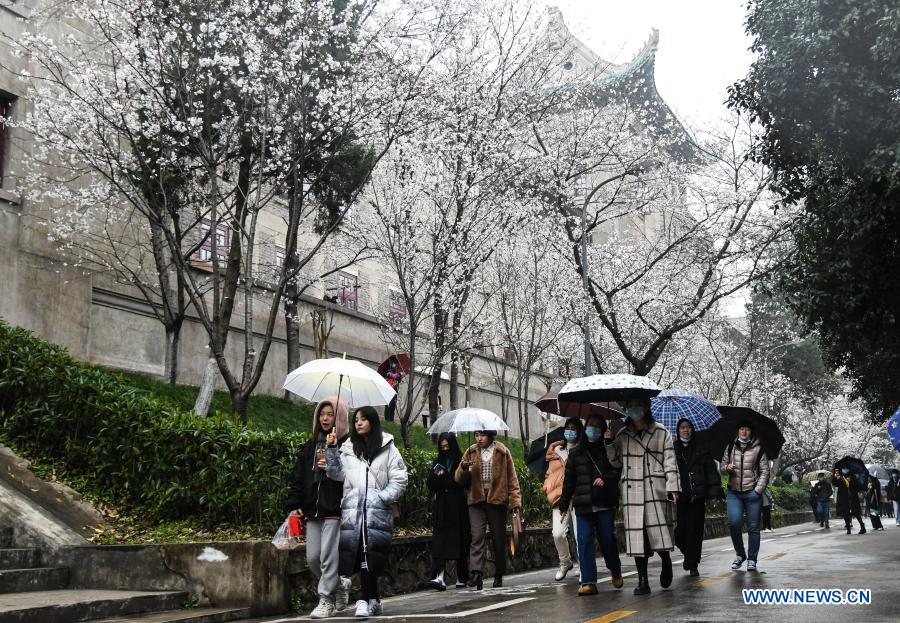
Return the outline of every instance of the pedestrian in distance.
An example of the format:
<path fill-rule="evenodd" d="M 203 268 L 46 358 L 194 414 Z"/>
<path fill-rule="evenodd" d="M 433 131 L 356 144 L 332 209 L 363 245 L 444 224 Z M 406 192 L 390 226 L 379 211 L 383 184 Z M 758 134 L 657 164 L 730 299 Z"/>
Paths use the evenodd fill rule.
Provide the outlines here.
<path fill-rule="evenodd" d="M 754 438 L 751 423 L 744 422 L 739 425 L 736 439 L 727 446 L 720 462 L 720 472 L 729 476 L 726 504 L 729 530 L 736 556 L 731 566 L 732 570 L 738 571 L 746 560 L 748 571 L 757 571 L 757 562 L 760 545 L 760 518 L 763 493 L 769 481 L 769 463 L 759 439 Z M 743 542 L 742 527 L 745 520 L 747 525 L 748 541 L 746 550 Z"/>
<path fill-rule="evenodd" d="M 891 477 L 886 488 L 887 497 L 891 501 L 896 525 L 900 527 L 900 473 L 895 471 L 891 473 Z"/>
<path fill-rule="evenodd" d="M 851 534 L 852 528 L 852 518 L 857 519 L 860 525 L 859 534 L 866 534 L 866 528 L 861 516 L 859 494 L 862 488 L 858 478 L 852 474 L 850 468 L 844 467 L 840 469 L 835 468 L 832 480 L 832 485 L 836 490 L 836 515 L 843 517 L 847 534 Z"/>
<path fill-rule="evenodd" d="M 309 616 L 315 619 L 330 617 L 346 608 L 349 596 L 350 580 L 339 576 L 339 541 L 343 482 L 328 476 L 326 472 L 326 439 L 332 434 L 341 442 L 347 438 L 348 424 L 348 408 L 345 402 L 334 397 L 328 397 L 319 402 L 315 407 L 312 420 L 312 433 L 309 439 L 302 447 L 288 481 L 288 493 L 284 505 L 285 511 L 300 518 L 305 524 L 306 553 L 308 566 L 314 576 L 318 578 L 317 591 L 320 600 Z"/>
<path fill-rule="evenodd" d="M 768 532 L 773 532 L 772 523 L 772 513 L 774 505 L 774 498 L 772 493 L 768 486 L 764 489 L 761 504 L 761 526 L 763 531 Z"/>
<path fill-rule="evenodd" d="M 882 495 L 880 482 L 875 476 L 870 474 L 868 477 L 867 489 L 865 495 L 867 509 L 867 513 L 871 521 L 873 530 L 884 530 L 881 519 L 881 515 Z"/>
<path fill-rule="evenodd" d="M 834 490 L 831 483 L 827 477 L 823 474 L 813 486 L 812 490 L 817 502 L 818 517 L 820 518 L 820 526 L 830 530 L 829 522 L 830 512 L 830 503 Z"/>
<path fill-rule="evenodd" d="M 501 587 L 506 567 L 506 521 L 509 508 L 517 516 L 521 509 L 520 487 L 511 453 L 505 445 L 495 440 L 496 430 L 475 431 L 475 443 L 467 449 L 455 473 L 455 480 L 466 489 L 471 531 L 471 539 L 469 565 L 470 579 L 469 584 L 478 590 L 483 589 L 483 569 L 488 525 L 492 536 L 495 570 L 493 588 Z"/>
<path fill-rule="evenodd" d="M 561 520 L 566 521 L 569 508 L 574 508 L 580 575 L 579 597 L 597 594 L 597 572 L 595 548 L 595 538 L 599 543 L 605 564 L 611 574 L 613 587 L 619 590 L 623 585 L 622 570 L 615 530 L 615 521 L 618 504 L 618 484 L 621 471 L 611 465 L 602 438 L 607 429 L 606 421 L 600 416 L 592 415 L 587 419 L 584 436 L 576 448 L 571 450 L 566 464 L 559 508 L 566 509 L 561 512 Z M 570 420 L 566 427 L 577 424 L 580 429 L 580 421 Z"/>
<path fill-rule="evenodd" d="M 683 567 L 692 576 L 699 576 L 698 566 L 701 560 L 705 523 L 706 500 L 720 499 L 724 497 L 720 476 L 713 458 L 697 439 L 693 425 L 690 420 L 683 418 L 677 422 L 678 439 L 673 443 L 680 478 L 682 494 L 676 507 L 677 517 L 674 533 L 674 542 L 684 556 Z"/>
<path fill-rule="evenodd" d="M 456 561 L 456 588 L 465 587 L 468 580 L 468 560 L 471 536 L 465 489 L 453 478 L 463 456 L 453 433 L 440 433 L 438 440 L 438 454 L 432 464 L 427 477 L 427 486 L 434 495 L 434 501 L 432 517 L 433 524 L 432 553 L 432 579 L 428 583 L 429 587 L 441 591 L 446 590 L 444 575 L 447 561 Z"/>
<path fill-rule="evenodd" d="M 361 598 L 357 601 L 355 615 L 359 617 L 379 616 L 383 611 L 379 594 L 378 577 L 383 574 L 389 556 L 395 513 L 393 506 L 406 488 L 408 476 L 406 466 L 389 433 L 382 432 L 378 412 L 368 405 L 355 410 L 353 429 L 348 439 L 338 447 L 336 435 L 329 435 L 326 455 L 328 476 L 343 481 L 343 498 L 341 508 L 340 547 L 340 573 L 347 576 L 360 572 Z"/>
<path fill-rule="evenodd" d="M 549 445 L 545 456 L 548 466 L 542 489 L 551 507 L 552 519 L 552 535 L 559 559 L 559 567 L 555 575 L 555 581 L 562 581 L 574 566 L 568 541 L 569 527 L 571 517 L 567 515 L 571 509 L 571 495 L 564 506 L 560 504 L 563 493 L 566 468 L 569 459 L 582 440 L 583 428 L 580 419 L 570 418 L 565 422 L 563 434 L 565 439 Z"/>
<path fill-rule="evenodd" d="M 668 589 L 672 580 L 671 552 L 674 548 L 673 528 L 674 514 L 673 504 L 678 505 L 681 486 L 671 433 L 653 419 L 648 398 L 626 400 L 627 422 L 615 436 L 610 429 L 604 435 L 608 457 L 612 467 L 621 471 L 621 489 L 625 507 L 624 516 L 627 555 L 634 557 L 638 573 L 638 585 L 633 591 L 637 596 L 651 593 L 648 578 L 648 559 L 657 552 L 661 559 L 660 586 Z"/>
<path fill-rule="evenodd" d="M 813 491 L 814 485 L 811 484 L 808 496 L 808 502 L 810 506 L 811 510 L 813 514 L 813 523 L 821 523 L 822 519 L 819 514 L 818 507 L 818 501 Z"/>

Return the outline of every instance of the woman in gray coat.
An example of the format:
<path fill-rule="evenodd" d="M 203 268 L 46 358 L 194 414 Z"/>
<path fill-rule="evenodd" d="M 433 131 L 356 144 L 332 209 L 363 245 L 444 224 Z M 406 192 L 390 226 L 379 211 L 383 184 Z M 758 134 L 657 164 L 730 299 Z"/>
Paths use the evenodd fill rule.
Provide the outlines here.
<path fill-rule="evenodd" d="M 648 398 L 626 401 L 627 424 L 614 436 L 609 429 L 605 434 L 607 455 L 613 467 L 621 470 L 621 487 L 624 503 L 624 516 L 627 554 L 635 558 L 638 574 L 638 585 L 634 590 L 634 595 L 650 594 L 647 569 L 649 557 L 656 551 L 663 561 L 659 584 L 666 589 L 672 582 L 672 566 L 670 553 L 674 548 L 673 530 L 674 514 L 672 503 L 677 504 L 681 488 L 678 469 L 671 435 L 666 428 L 656 423 L 652 417 Z"/>

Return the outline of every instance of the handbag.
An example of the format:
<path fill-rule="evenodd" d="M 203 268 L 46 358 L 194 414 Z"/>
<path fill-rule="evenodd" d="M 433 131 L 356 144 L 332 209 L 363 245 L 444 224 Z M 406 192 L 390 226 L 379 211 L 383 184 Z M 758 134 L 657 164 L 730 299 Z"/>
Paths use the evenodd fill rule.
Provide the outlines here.
<path fill-rule="evenodd" d="M 521 514 L 521 512 L 519 513 L 514 513 L 512 517 L 511 529 L 511 533 L 509 537 L 509 547 L 511 555 L 515 556 L 517 551 L 521 548 L 521 541 L 525 531 L 525 521 Z"/>

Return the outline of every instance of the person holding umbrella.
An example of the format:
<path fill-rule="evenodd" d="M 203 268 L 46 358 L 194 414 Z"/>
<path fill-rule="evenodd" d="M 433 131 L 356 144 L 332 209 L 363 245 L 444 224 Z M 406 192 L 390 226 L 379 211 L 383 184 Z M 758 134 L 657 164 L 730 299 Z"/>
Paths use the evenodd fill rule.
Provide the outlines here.
<path fill-rule="evenodd" d="M 340 443 L 346 439 L 348 428 L 348 408 L 346 402 L 333 396 L 325 398 L 317 404 L 314 411 L 311 437 L 302 447 L 293 470 L 289 477 L 288 493 L 283 508 L 291 515 L 299 516 L 306 526 L 306 547 L 307 563 L 314 576 L 318 578 L 319 603 L 309 616 L 314 619 L 330 617 L 336 612 L 346 608 L 350 584 L 349 580 L 339 578 L 338 567 L 341 503 L 343 495 L 343 483 L 326 475 L 326 437 L 332 433 Z"/>
<path fill-rule="evenodd" d="M 596 536 L 606 565 L 612 575 L 613 587 L 622 588 L 623 581 L 614 524 L 618 502 L 618 483 L 620 472 L 611 465 L 601 439 L 607 428 L 606 419 L 594 414 L 587 419 L 584 439 L 569 454 L 569 458 L 565 465 L 565 473 L 559 505 L 561 509 L 561 521 L 565 522 L 570 505 L 574 506 L 581 584 L 577 595 L 582 596 L 597 594 L 597 573 L 594 541 Z M 573 424 L 577 423 L 580 429 L 580 420 L 570 420 Z"/>
<path fill-rule="evenodd" d="M 394 519 L 392 505 L 399 499 L 406 487 L 408 479 L 406 466 L 390 434 L 382 431 L 378 412 L 371 405 L 357 408 L 354 414 L 354 426 L 349 438 L 338 448 L 336 434 L 328 435 L 326 453 L 326 471 L 329 478 L 343 481 L 343 498 L 341 506 L 340 551 L 339 569 L 342 575 L 348 576 L 358 571 L 360 575 L 361 599 L 357 601 L 355 614 L 358 618 L 381 615 L 382 607 L 378 587 L 378 577 L 383 573 L 389 553 Z"/>
<path fill-rule="evenodd" d="M 859 534 L 866 534 L 866 527 L 862 520 L 859 496 L 862 486 L 857 475 L 853 473 L 847 456 L 835 465 L 832 483 L 837 492 L 836 499 L 836 513 L 844 518 L 847 535 L 852 533 L 852 518 L 856 518 L 860 525 Z"/>
<path fill-rule="evenodd" d="M 483 567 L 488 525 L 491 531 L 495 566 L 493 587 L 501 587 L 506 565 L 506 522 L 507 510 L 511 507 L 514 514 L 519 514 L 521 506 L 520 488 L 511 452 L 501 443 L 495 441 L 496 430 L 475 430 L 475 443 L 468 448 L 455 472 L 455 481 L 466 489 L 471 531 L 471 540 L 469 566 L 470 574 L 470 585 L 481 591 L 483 587 Z"/>
<path fill-rule="evenodd" d="M 455 472 L 461 461 L 462 455 L 454 434 L 445 432 L 438 436 L 438 454 L 429 471 L 427 485 L 435 497 L 432 516 L 433 524 L 432 553 L 434 579 L 427 583 L 432 588 L 442 591 L 446 589 L 444 578 L 446 560 L 456 560 L 457 587 L 465 586 L 468 579 L 468 558 L 470 543 L 470 529 L 465 490 L 453 479 Z"/>
<path fill-rule="evenodd" d="M 574 566 L 572 559 L 568 541 L 569 524 L 567 516 L 571 503 L 571 495 L 567 500 L 563 501 L 563 493 L 566 469 L 570 457 L 580 442 L 583 435 L 582 425 L 579 419 L 568 419 L 563 430 L 564 440 L 550 444 L 546 453 L 548 467 L 542 489 L 552 509 L 552 535 L 559 558 L 559 568 L 555 576 L 555 581 L 561 581 Z"/>
<path fill-rule="evenodd" d="M 732 570 L 739 570 L 746 559 L 748 571 L 757 571 L 757 559 L 760 546 L 760 521 L 762 497 L 769 480 L 769 461 L 759 439 L 753 437 L 752 424 L 748 421 L 739 422 L 736 439 L 726 447 L 720 465 L 720 472 L 729 476 L 726 505 L 730 535 L 737 555 L 731 566 Z M 746 518 L 749 545 L 745 550 L 742 534 L 742 526 Z"/>
<path fill-rule="evenodd" d="M 707 450 L 698 440 L 694 430 L 694 426 L 690 419 L 682 418 L 677 423 L 678 439 L 673 444 L 680 477 L 682 494 L 677 508 L 677 520 L 674 536 L 674 542 L 684 556 L 683 567 L 692 576 L 699 576 L 698 566 L 701 559 L 704 534 L 706 502 L 713 499 L 720 499 L 724 496 L 718 471 L 714 460 Z"/>
<path fill-rule="evenodd" d="M 625 509 L 626 553 L 635 558 L 638 574 L 638 584 L 633 594 L 642 595 L 651 593 L 648 578 L 648 559 L 656 551 L 663 561 L 659 584 L 664 588 L 670 586 L 672 579 L 672 568 L 670 552 L 674 549 L 672 503 L 678 504 L 681 487 L 671 434 L 666 428 L 655 422 L 651 414 L 649 397 L 626 399 L 627 424 L 615 435 L 608 429 L 604 435 L 608 459 L 613 468 L 620 470 Z"/>

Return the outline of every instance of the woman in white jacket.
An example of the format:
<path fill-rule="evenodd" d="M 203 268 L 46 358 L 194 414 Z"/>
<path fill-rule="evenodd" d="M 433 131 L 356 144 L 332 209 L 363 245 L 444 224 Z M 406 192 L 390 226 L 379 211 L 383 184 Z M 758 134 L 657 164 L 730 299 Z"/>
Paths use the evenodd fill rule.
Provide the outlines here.
<path fill-rule="evenodd" d="M 389 433 L 382 433 L 379 416 L 374 408 L 366 406 L 355 410 L 353 428 L 349 438 L 338 449 L 335 438 L 329 437 L 327 452 L 327 476 L 344 482 L 341 512 L 339 570 L 343 576 L 360 571 L 361 597 L 357 602 L 356 617 L 379 616 L 382 611 L 377 578 L 383 573 L 389 554 L 394 517 L 392 507 L 406 488 L 408 475 L 405 464 Z"/>

